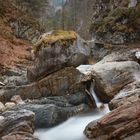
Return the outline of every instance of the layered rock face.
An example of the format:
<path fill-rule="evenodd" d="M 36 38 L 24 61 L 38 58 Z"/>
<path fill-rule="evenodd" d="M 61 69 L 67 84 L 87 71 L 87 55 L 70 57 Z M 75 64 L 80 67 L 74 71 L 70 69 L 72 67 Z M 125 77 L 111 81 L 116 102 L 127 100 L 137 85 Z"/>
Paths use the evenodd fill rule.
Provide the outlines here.
<path fill-rule="evenodd" d="M 82 78 L 85 76 L 73 67 L 69 67 L 63 69 L 48 76 L 37 82 L 32 83 L 27 85 L 20 86 L 9 88 L 11 89 L 6 88 L 1 90 L 0 99 L 5 102 L 11 99 L 13 95 L 19 95 L 23 98 L 21 99 L 35 99 L 43 97 L 54 96 L 58 96 L 70 94 L 74 94 L 79 92 L 83 92 L 81 93 L 85 94 L 85 86 L 82 82 Z"/>
<path fill-rule="evenodd" d="M 118 107 L 123 105 L 127 105 L 132 103 L 138 100 L 139 100 L 140 96 L 140 88 L 139 84 L 140 86 L 140 81 L 137 81 L 133 82 L 127 85 L 109 102 L 109 108 L 112 110 Z"/>
<path fill-rule="evenodd" d="M 119 107 L 110 113 L 104 116 L 103 118 L 96 122 L 92 122 L 86 127 L 85 132 L 84 132 L 89 139 L 99 140 L 119 140 L 117 139 L 126 140 L 138 140 L 140 137 L 140 133 L 139 135 L 140 129 L 140 100 L 137 101 L 131 104 Z"/>
<path fill-rule="evenodd" d="M 96 39 L 96 40 L 107 43 L 116 44 L 121 44 L 133 42 L 136 40 L 139 40 L 140 32 L 140 21 L 139 23 L 140 15 L 140 1 L 138 0 L 112 0 L 95 0 L 94 5 L 93 23 L 92 23 L 90 31 Z"/>
<path fill-rule="evenodd" d="M 0 120 L 0 136 L 1 140 L 36 140 L 38 139 L 33 136 L 34 128 L 34 121 L 35 117 L 33 112 L 25 110 L 22 110 L 18 111 L 8 111 L 1 114 L 0 115 L 1 115 Z"/>
<path fill-rule="evenodd" d="M 72 31 L 63 31 L 59 30 L 57 31 L 53 31 L 50 33 L 42 35 L 42 36 L 38 42 L 36 44 L 34 48 L 34 62 L 32 66 L 33 67 L 28 68 L 27 75 L 28 79 L 31 81 L 35 81 L 48 75 L 52 73 L 65 67 L 72 66 L 74 66 L 75 67 L 80 65 L 81 64 L 87 63 L 88 59 L 89 54 L 90 56 L 90 51 L 87 45 L 85 44 L 83 39 L 74 32 Z"/>

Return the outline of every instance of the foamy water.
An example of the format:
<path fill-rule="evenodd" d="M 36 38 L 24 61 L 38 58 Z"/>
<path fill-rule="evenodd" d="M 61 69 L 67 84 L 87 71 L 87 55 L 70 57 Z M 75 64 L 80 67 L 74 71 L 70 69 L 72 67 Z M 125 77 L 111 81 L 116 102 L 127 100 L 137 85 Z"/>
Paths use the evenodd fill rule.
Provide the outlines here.
<path fill-rule="evenodd" d="M 103 116 L 109 112 L 108 105 L 106 104 L 104 109 L 103 110 L 97 109 L 91 113 L 89 114 L 82 115 L 73 117 L 69 119 L 65 122 L 53 128 L 49 129 L 42 129 L 36 130 L 35 135 L 35 136 L 41 140 L 86 140 L 86 138 L 83 133 L 84 130 L 88 123 L 90 123 L 92 121 L 100 119 Z"/>

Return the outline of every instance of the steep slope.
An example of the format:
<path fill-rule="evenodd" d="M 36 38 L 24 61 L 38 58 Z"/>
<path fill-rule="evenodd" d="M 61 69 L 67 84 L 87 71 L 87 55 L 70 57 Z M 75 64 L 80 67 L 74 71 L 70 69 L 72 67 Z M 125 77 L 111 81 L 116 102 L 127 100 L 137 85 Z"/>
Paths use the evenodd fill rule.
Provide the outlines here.
<path fill-rule="evenodd" d="M 93 37 L 97 39 L 95 40 L 106 42 L 104 43 L 118 44 L 122 44 L 131 43 L 137 40 L 139 40 L 140 36 L 140 1 L 138 0 L 95 0 L 94 6 L 93 21 L 91 26 L 90 31 L 91 32 Z"/>
<path fill-rule="evenodd" d="M 35 7 L 37 3 L 36 3 L 31 7 L 29 7 L 30 3 L 23 0 L 24 1 L 12 0 L 0 0 L 0 74 L 8 68 L 14 68 L 22 65 L 30 59 L 30 53 L 29 51 L 31 47 L 31 43 L 28 41 L 31 41 L 36 40 L 43 30 L 42 26 L 39 24 L 42 24 L 35 18 L 39 16 L 32 10 L 37 12 L 41 9 L 36 9 Z"/>

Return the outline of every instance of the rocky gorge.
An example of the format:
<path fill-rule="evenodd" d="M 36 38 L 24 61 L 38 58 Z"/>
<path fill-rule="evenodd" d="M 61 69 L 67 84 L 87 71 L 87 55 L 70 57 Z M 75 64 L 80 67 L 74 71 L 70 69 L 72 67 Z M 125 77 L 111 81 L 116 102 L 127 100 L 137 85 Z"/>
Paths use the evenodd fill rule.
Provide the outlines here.
<path fill-rule="evenodd" d="M 93 39 L 89 40 L 85 40 L 78 34 L 74 31 L 70 30 L 67 31 L 58 29 L 45 33 L 37 28 L 41 25 L 31 27 L 32 21 L 21 26 L 24 31 L 21 30 L 22 36 L 16 34 L 17 32 L 13 26 L 17 29 L 16 18 L 7 14 L 8 10 L 15 12 L 12 6 L 4 12 L 7 18 L 0 17 L 5 24 L 3 24 L 2 31 L 6 30 L 11 31 L 9 40 L 4 31 L 0 36 L 0 65 L 0 140 L 75 140 L 136 140 L 140 140 L 140 41 L 139 19 L 140 20 L 139 10 L 140 0 L 116 1 L 93 0 L 92 4 L 94 5 L 93 22 L 90 29 Z M 11 17 L 14 24 L 7 25 Z M 27 25 L 30 25 L 30 28 L 26 30 Z M 31 41 L 36 42 L 32 46 Z M 0 2 L 4 5 L 8 3 Z M 36 15 L 27 15 L 30 16 L 34 17 Z M 41 21 L 35 21 L 36 24 Z M 75 133 L 79 133 L 78 137 Z M 23 11 L 28 9 L 23 8 Z M 14 8 L 20 8 L 15 6 Z M 45 129 L 42 131 L 39 129 Z"/>

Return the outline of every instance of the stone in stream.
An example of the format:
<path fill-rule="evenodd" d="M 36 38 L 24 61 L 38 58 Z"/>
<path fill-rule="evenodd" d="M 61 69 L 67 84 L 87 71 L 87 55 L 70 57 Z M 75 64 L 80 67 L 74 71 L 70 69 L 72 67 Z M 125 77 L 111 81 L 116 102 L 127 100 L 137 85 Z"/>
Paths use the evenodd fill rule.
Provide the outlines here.
<path fill-rule="evenodd" d="M 76 106 L 72 106 L 60 107 L 53 104 L 33 104 L 35 103 L 31 104 L 20 105 L 12 109 L 13 110 L 19 110 L 24 109 L 29 110 L 35 113 L 35 126 L 39 128 L 41 128 L 46 127 L 44 128 L 52 127 L 59 124 L 64 121 L 68 119 L 70 117 L 77 114 L 82 113 L 89 111 L 89 107 L 87 105 L 83 104 Z"/>
<path fill-rule="evenodd" d="M 27 76 L 30 82 L 31 81 L 35 81 L 39 79 L 41 79 L 48 75 L 65 67 L 69 67 L 72 66 L 76 67 L 80 65 L 88 62 L 88 58 L 90 54 L 90 50 L 89 48 L 83 39 L 77 34 L 73 31 L 54 30 L 54 31 L 45 34 L 40 37 L 33 50 L 34 54 L 34 61 L 32 66 L 28 68 L 27 72 Z"/>
<path fill-rule="evenodd" d="M 34 117 L 35 117 L 33 112 L 25 110 L 20 110 L 18 111 L 8 111 L 1 114 L 3 118 L 4 119 L 0 119 L 0 139 L 3 140 L 36 140 L 38 139 L 34 138 L 33 134 L 34 130 Z"/>
<path fill-rule="evenodd" d="M 121 106 L 106 115 L 102 118 L 96 122 L 95 121 L 88 124 L 84 132 L 88 139 L 101 140 L 139 140 L 140 138 L 140 100 L 136 101 L 131 104 Z"/>

